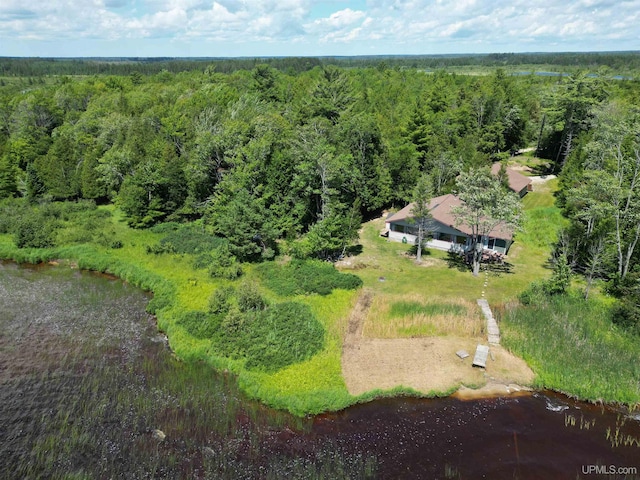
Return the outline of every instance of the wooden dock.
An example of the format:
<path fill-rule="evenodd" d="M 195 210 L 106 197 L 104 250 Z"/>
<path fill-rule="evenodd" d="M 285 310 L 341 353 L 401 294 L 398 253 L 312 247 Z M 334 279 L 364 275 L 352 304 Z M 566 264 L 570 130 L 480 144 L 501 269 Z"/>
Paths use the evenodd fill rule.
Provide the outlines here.
<path fill-rule="evenodd" d="M 475 355 L 473 361 L 472 365 L 475 366 L 486 368 L 486 363 L 489 352 L 489 347 L 485 345 L 480 345 L 480 343 L 477 347 Z"/>
<path fill-rule="evenodd" d="M 476 301 L 481 308 L 486 320 L 487 329 L 488 337 L 488 341 L 490 344 L 499 345 L 500 343 L 500 332 L 499 328 L 486 299 L 480 299 Z"/>

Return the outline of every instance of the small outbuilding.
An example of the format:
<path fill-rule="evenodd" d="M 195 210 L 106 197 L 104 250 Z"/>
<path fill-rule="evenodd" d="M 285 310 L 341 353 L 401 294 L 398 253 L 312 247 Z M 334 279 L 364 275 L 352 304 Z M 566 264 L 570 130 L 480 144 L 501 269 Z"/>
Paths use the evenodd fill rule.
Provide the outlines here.
<path fill-rule="evenodd" d="M 509 167 L 505 168 L 509 189 L 518 194 L 522 199 L 528 192 L 532 191 L 532 182 L 530 178 Z M 494 176 L 499 174 L 502 165 L 498 162 L 492 165 L 491 172 Z"/>

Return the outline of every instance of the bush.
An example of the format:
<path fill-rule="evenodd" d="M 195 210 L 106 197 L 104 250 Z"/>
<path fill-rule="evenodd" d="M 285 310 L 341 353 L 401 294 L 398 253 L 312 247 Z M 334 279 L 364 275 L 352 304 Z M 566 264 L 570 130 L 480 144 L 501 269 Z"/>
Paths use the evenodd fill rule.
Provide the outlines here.
<path fill-rule="evenodd" d="M 148 229 L 152 232 L 159 234 L 166 234 L 178 230 L 181 226 L 181 224 L 177 222 L 163 222 L 165 223 L 160 223 L 153 226 Z"/>
<path fill-rule="evenodd" d="M 241 276 L 243 272 L 241 267 L 234 256 L 230 253 L 228 245 L 229 244 L 223 243 L 211 253 L 211 258 L 208 271 L 210 276 L 214 278 L 223 278 L 233 280 Z"/>
<path fill-rule="evenodd" d="M 245 282 L 240 285 L 237 294 L 237 300 L 240 311 L 245 312 L 253 310 L 254 311 L 262 310 L 266 308 L 266 302 L 260 293 L 255 283 Z"/>
<path fill-rule="evenodd" d="M 282 266 L 272 263 L 260 265 L 257 270 L 266 286 L 281 295 L 288 296 L 315 293 L 322 295 L 326 295 L 336 288 L 348 290 L 356 289 L 362 286 L 362 281 L 357 275 L 340 273 L 331 263 L 314 260 L 292 260 L 288 265 Z"/>
<path fill-rule="evenodd" d="M 518 297 L 520 302 L 524 305 L 540 305 L 546 302 L 547 296 L 543 282 L 536 281 L 531 283 L 529 287 L 521 293 L 520 293 Z"/>
<path fill-rule="evenodd" d="M 182 326 L 193 336 L 200 339 L 207 338 L 211 338 L 215 335 L 219 328 L 221 323 L 219 317 L 200 311 L 186 311 L 180 315 L 177 323 Z"/>
<path fill-rule="evenodd" d="M 30 209 L 26 201 L 19 199 L 4 199 L 0 204 L 0 233 L 15 233 L 18 225 L 23 217 L 30 214 Z"/>
<path fill-rule="evenodd" d="M 225 314 L 229 311 L 235 291 L 234 287 L 230 286 L 223 286 L 216 289 L 212 294 L 209 299 L 209 307 L 208 311 L 212 314 Z"/>
<path fill-rule="evenodd" d="M 611 319 L 613 323 L 637 335 L 640 335 L 640 308 L 634 299 L 624 298 L 619 301 L 611 310 Z"/>
<path fill-rule="evenodd" d="M 218 340 L 219 347 L 226 355 L 236 358 L 246 358 L 246 368 L 272 372 L 310 358 L 322 349 L 324 342 L 324 330 L 307 305 L 291 302 L 278 304 L 261 311 L 254 310 L 243 313 L 238 309 L 232 308 L 224 319 Z"/>
<path fill-rule="evenodd" d="M 200 227 L 193 225 L 185 225 L 170 231 L 165 237 L 160 240 L 160 245 L 172 245 L 173 251 L 178 253 L 193 254 L 197 254 L 205 252 L 209 252 L 228 242 L 224 239 L 203 231 Z"/>
<path fill-rule="evenodd" d="M 160 244 L 148 245 L 145 246 L 145 250 L 147 254 L 152 254 L 157 255 L 167 253 L 175 253 L 176 251 L 175 247 L 172 244 L 168 243 L 163 244 L 159 243 Z"/>
<path fill-rule="evenodd" d="M 619 299 L 618 303 L 612 308 L 611 315 L 611 319 L 613 323 L 634 333 L 640 335 L 640 272 L 632 271 L 623 278 L 615 277 L 607 288 L 607 292 Z"/>
<path fill-rule="evenodd" d="M 562 254 L 555 261 L 553 273 L 550 279 L 544 282 L 543 286 L 545 291 L 549 295 L 565 294 L 571 283 L 571 270 L 567 260 L 566 255 Z"/>
<path fill-rule="evenodd" d="M 55 246 L 55 235 L 57 224 L 53 221 L 48 219 L 37 213 L 26 214 L 18 223 L 15 232 L 15 242 L 17 247 L 22 248 L 45 248 Z"/>

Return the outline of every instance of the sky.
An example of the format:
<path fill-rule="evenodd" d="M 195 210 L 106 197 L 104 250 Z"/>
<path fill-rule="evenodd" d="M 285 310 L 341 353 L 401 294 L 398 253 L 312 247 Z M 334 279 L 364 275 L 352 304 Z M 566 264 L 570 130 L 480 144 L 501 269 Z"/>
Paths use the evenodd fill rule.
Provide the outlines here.
<path fill-rule="evenodd" d="M 640 50 L 640 0 L 328 0 L 0 0 L 0 56 L 79 57 L 219 57 L 429 54 Z"/>

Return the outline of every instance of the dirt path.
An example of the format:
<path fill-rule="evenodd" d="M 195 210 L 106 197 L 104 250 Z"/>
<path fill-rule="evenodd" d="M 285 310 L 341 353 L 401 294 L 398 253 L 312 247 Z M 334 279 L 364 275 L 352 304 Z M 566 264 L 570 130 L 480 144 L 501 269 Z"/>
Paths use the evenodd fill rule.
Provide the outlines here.
<path fill-rule="evenodd" d="M 533 373 L 525 362 L 499 346 L 491 346 L 491 353 L 486 370 L 472 367 L 472 357 L 478 343 L 487 343 L 485 338 L 465 338 L 449 336 L 402 339 L 379 339 L 363 337 L 362 328 L 373 299 L 373 292 L 364 290 L 350 316 L 343 346 L 342 371 L 349 392 L 355 396 L 376 389 L 386 390 L 399 386 L 412 388 L 423 393 L 442 393 L 458 389 L 462 385 L 477 387 L 487 385 L 486 389 L 470 391 L 464 388 L 459 395 L 464 398 L 494 394 L 506 394 L 517 390 L 516 386 L 506 387 L 512 384 L 526 385 L 533 381 Z M 463 360 L 456 356 L 456 351 L 465 349 L 471 356 Z"/>

